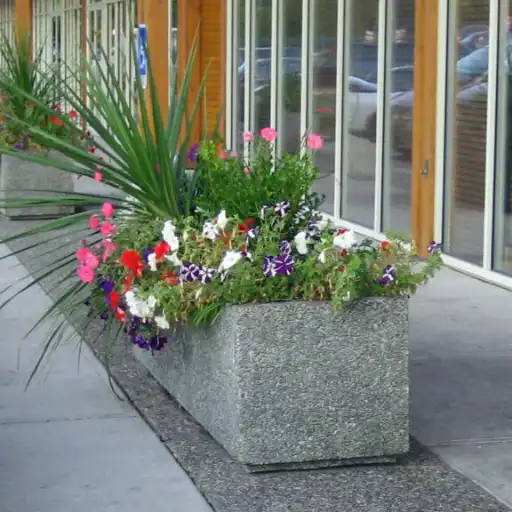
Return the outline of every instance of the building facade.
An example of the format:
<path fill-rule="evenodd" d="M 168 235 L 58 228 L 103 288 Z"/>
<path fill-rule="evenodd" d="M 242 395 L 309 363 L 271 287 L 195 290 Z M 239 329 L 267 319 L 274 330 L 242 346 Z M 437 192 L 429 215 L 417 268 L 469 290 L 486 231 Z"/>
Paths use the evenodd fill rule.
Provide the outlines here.
<path fill-rule="evenodd" d="M 433 239 L 442 241 L 446 264 L 512 289 L 512 133 L 511 0 L 41 0 L 0 0 L 0 26 L 7 31 L 12 24 L 31 27 L 35 47 L 44 47 L 48 62 L 57 54 L 68 62 L 79 62 L 78 55 L 85 51 L 93 60 L 102 48 L 113 60 L 129 91 L 131 74 L 127 33 L 133 28 L 130 19 L 147 24 L 150 48 L 156 68 L 161 104 L 166 106 L 174 67 L 179 81 L 191 46 L 196 40 L 200 48 L 192 85 L 197 88 L 207 67 L 206 101 L 196 131 L 196 138 L 224 112 L 223 130 L 227 147 L 246 152 L 242 134 L 272 125 L 280 134 L 277 152 L 298 152 L 303 134 L 311 130 L 324 136 L 325 148 L 315 156 L 319 174 L 315 188 L 326 196 L 325 211 L 350 228 L 379 238 L 386 232 L 401 232 L 414 239 L 423 251 Z"/>

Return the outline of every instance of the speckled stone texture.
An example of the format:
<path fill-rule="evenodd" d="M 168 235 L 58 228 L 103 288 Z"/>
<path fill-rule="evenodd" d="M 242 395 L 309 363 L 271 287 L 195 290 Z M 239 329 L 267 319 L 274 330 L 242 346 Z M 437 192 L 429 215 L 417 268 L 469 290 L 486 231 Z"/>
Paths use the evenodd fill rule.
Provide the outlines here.
<path fill-rule="evenodd" d="M 74 188 L 72 175 L 49 166 L 45 166 L 2 154 L 1 160 L 0 183 L 0 201 L 9 198 L 38 197 L 58 195 L 58 192 L 72 192 Z M 51 218 L 73 213 L 73 208 L 66 206 L 40 206 L 42 207 L 19 208 L 0 208 L 0 212 L 11 219 L 22 218 Z M 57 193 L 49 193 L 37 192 L 41 190 L 51 190 Z M 58 155 L 52 152 L 52 157 Z"/>
<path fill-rule="evenodd" d="M 136 349 L 136 355 L 171 394 L 236 460 L 256 470 L 279 469 L 279 465 L 324 461 L 331 467 L 334 462 L 379 462 L 408 451 L 408 299 L 404 297 L 364 299 L 341 311 L 333 312 L 329 304 L 318 302 L 289 302 L 228 307 L 213 328 L 189 329 L 176 333 L 164 352 L 153 354 Z"/>

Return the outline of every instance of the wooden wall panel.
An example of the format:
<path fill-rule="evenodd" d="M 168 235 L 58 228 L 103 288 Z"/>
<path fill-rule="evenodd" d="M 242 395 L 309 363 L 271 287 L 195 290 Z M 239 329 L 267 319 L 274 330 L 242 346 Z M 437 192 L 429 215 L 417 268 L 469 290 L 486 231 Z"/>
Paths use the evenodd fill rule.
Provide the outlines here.
<path fill-rule="evenodd" d="M 426 256 L 428 247 L 434 236 L 435 180 L 436 125 L 437 65 L 437 33 L 439 0 L 416 0 L 414 99 L 414 110 L 412 180 L 412 236 L 417 245 L 421 255 Z M 428 166 L 428 174 L 421 173 L 426 162 Z"/>

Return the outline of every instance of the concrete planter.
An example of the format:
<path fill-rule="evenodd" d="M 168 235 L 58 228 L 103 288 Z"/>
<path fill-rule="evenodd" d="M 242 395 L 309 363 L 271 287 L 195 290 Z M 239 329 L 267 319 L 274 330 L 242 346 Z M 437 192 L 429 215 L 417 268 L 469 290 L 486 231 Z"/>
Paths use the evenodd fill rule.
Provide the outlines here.
<path fill-rule="evenodd" d="M 318 302 L 296 302 L 229 306 L 213 327 L 201 329 L 189 328 L 174 335 L 164 351 L 153 354 L 134 348 L 138 358 L 170 393 L 232 456 L 252 471 L 394 461 L 396 456 L 407 452 L 409 447 L 408 398 L 408 299 L 404 297 L 365 299 L 339 312 L 333 312 L 330 304 Z"/>
<path fill-rule="evenodd" d="M 72 174 L 54 168 L 23 160 L 7 155 L 2 155 L 0 177 L 0 196 L 2 200 L 8 198 L 21 198 L 31 196 L 58 195 L 58 192 L 72 192 L 74 187 Z M 10 219 L 23 218 L 53 218 L 73 213 L 73 208 L 66 206 L 57 206 L 53 207 L 7 208 L 0 208 L 1 212 Z M 46 193 L 36 192 L 40 190 L 52 190 L 56 193 Z M 33 195 L 28 191 L 34 190 Z"/>

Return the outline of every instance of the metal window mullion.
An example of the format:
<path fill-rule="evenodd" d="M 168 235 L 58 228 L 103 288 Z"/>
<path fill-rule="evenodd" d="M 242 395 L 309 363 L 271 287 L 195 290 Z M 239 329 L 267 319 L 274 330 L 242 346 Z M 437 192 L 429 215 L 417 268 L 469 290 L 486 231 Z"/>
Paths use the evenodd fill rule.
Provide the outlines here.
<path fill-rule="evenodd" d="M 271 63 L 271 68 L 270 87 L 271 93 L 270 110 L 270 125 L 275 128 L 277 128 L 277 119 L 278 115 L 277 111 L 278 103 L 278 74 L 280 66 L 279 49 L 279 4 L 283 3 L 278 0 L 271 0 Z"/>
<path fill-rule="evenodd" d="M 496 166 L 496 124 L 498 112 L 497 107 L 497 91 L 498 77 L 499 33 L 500 14 L 499 0 L 490 0 L 489 24 L 489 51 L 488 84 L 487 113 L 486 148 L 485 183 L 484 237 L 483 244 L 483 267 L 487 270 L 491 270 L 493 265 L 493 232 Z"/>
<path fill-rule="evenodd" d="M 288 134 L 284 134 L 283 128 L 284 114 L 283 108 L 284 104 L 283 100 L 284 86 L 283 73 L 284 53 L 285 23 L 285 16 L 289 14 L 284 10 L 284 0 L 272 0 L 272 8 L 271 67 L 272 71 L 271 75 L 271 102 L 272 106 L 271 119 L 271 126 L 275 127 L 278 133 L 288 137 Z M 277 155 L 281 155 L 282 147 L 283 137 L 278 137 L 275 149 Z M 273 122 L 272 115 L 274 116 Z"/>
<path fill-rule="evenodd" d="M 255 49 L 256 30 L 255 7 L 256 0 L 245 0 L 245 45 L 244 60 L 245 66 L 244 91 L 245 95 L 244 106 L 245 110 L 244 117 L 244 131 L 255 131 L 255 104 L 253 90 L 254 92 L 255 81 L 254 77 L 255 61 L 253 53 Z M 249 155 L 249 143 L 245 143 L 245 152 L 247 158 Z"/>
<path fill-rule="evenodd" d="M 498 110 L 496 141 L 496 165 L 497 171 L 495 183 L 495 193 L 493 239 L 493 268 L 504 270 L 503 260 L 494 258 L 497 256 L 503 257 L 505 253 L 505 236 L 506 230 L 505 213 L 505 202 L 508 193 L 506 179 L 508 153 L 507 140 L 510 135 L 507 124 L 508 96 L 510 92 L 508 88 L 508 75 L 510 71 L 507 66 L 506 72 L 499 72 L 505 62 L 509 63 L 508 36 L 508 22 L 505 13 L 510 12 L 510 2 L 506 1 L 499 15 L 501 22 L 499 29 L 498 64 L 498 101 L 497 112 Z"/>
<path fill-rule="evenodd" d="M 377 74 L 378 78 L 377 82 L 379 85 L 377 93 L 376 139 L 375 185 L 374 210 L 374 230 L 381 233 L 383 229 L 382 207 L 383 177 L 384 160 L 385 124 L 385 115 L 386 93 L 389 73 L 387 71 L 388 55 L 390 46 L 388 43 L 388 32 L 387 20 L 388 3 L 393 3 L 392 0 L 380 0 L 378 14 L 378 63 Z"/>
<path fill-rule="evenodd" d="M 237 108 L 238 94 L 235 94 L 235 90 L 234 86 L 235 82 L 233 73 L 234 69 L 238 69 L 238 65 L 234 64 L 239 60 L 235 58 L 235 52 L 238 56 L 239 50 L 235 36 L 238 32 L 236 29 L 238 25 L 238 0 L 227 0 L 226 9 L 226 70 L 226 79 L 225 99 L 226 109 L 225 122 L 226 144 L 228 148 L 236 149 L 237 145 L 237 134 L 238 130 L 233 130 L 236 125 L 237 117 Z"/>
<path fill-rule="evenodd" d="M 336 143 L 335 147 L 336 163 L 340 162 L 340 181 L 339 185 L 341 189 L 340 213 L 340 217 L 343 217 L 343 206 L 348 203 L 348 188 L 345 186 L 347 181 L 346 176 L 350 169 L 349 152 L 344 150 L 349 136 L 349 116 L 345 115 L 348 111 L 348 77 L 350 73 L 349 66 L 351 57 L 350 53 L 352 33 L 350 26 L 352 16 L 353 0 L 339 0 L 338 29 L 338 41 L 342 43 L 338 48 L 339 53 L 337 61 L 339 67 L 337 70 L 337 86 L 336 133 Z M 349 44 L 345 44 L 348 40 Z"/>
<path fill-rule="evenodd" d="M 396 17 L 396 0 L 387 0 L 385 20 L 385 43 L 383 64 L 384 68 L 384 77 L 381 83 L 384 97 L 383 102 L 382 140 L 381 145 L 376 141 L 376 179 L 375 202 L 375 229 L 380 232 L 385 231 L 392 223 L 391 215 L 392 195 L 392 169 L 393 141 L 391 117 L 392 113 L 391 98 L 391 91 L 392 77 L 391 70 L 393 66 L 393 53 L 395 45 L 396 29 L 395 23 Z M 376 222 L 379 220 L 377 213 L 380 209 L 380 225 Z M 380 194 L 381 199 L 380 208 L 377 198 Z"/>
<path fill-rule="evenodd" d="M 335 189 L 334 190 L 334 216 L 341 219 L 342 213 L 342 174 L 346 157 L 343 150 L 344 138 L 344 128 L 343 115 L 346 110 L 344 108 L 345 103 L 343 98 L 346 96 L 347 84 L 345 69 L 345 19 L 347 12 L 351 12 L 346 7 L 347 3 L 343 0 L 338 0 L 337 11 L 337 33 L 336 70 L 336 95 L 335 118 L 335 151 L 334 174 Z M 347 45 L 348 49 L 351 46 Z"/>
<path fill-rule="evenodd" d="M 442 0 L 439 2 L 438 19 L 437 54 L 437 77 L 436 100 L 436 135 L 435 146 L 436 150 L 435 161 L 434 237 L 436 241 L 443 242 L 444 205 L 446 160 L 447 120 L 447 103 L 448 69 L 449 49 L 451 46 L 449 28 L 449 9 L 448 4 L 449 0 Z"/>
<path fill-rule="evenodd" d="M 303 136 L 311 124 L 311 112 L 312 94 L 313 90 L 310 86 L 312 72 L 311 67 L 311 46 L 310 35 L 313 35 L 311 28 L 312 21 L 314 16 L 314 7 L 310 8 L 310 3 L 314 4 L 316 0 L 302 0 L 302 27 L 301 50 L 301 96 L 300 119 L 300 135 Z M 301 152 L 306 150 L 305 144 L 301 144 Z"/>

